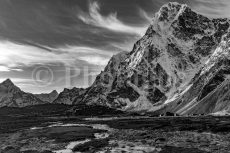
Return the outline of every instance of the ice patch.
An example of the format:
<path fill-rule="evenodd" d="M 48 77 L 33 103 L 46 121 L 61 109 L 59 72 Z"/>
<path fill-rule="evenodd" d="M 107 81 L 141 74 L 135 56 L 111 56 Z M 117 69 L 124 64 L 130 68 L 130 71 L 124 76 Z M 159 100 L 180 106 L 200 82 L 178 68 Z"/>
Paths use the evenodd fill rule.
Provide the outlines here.
<path fill-rule="evenodd" d="M 104 139 L 109 137 L 109 134 L 107 133 L 95 133 L 94 135 L 96 139 Z"/>
<path fill-rule="evenodd" d="M 81 124 L 69 124 L 57 123 L 59 124 L 54 124 L 47 126 L 50 127 L 65 127 L 78 126 L 89 126 L 91 125 Z"/>
<path fill-rule="evenodd" d="M 191 88 L 193 84 L 190 85 L 180 93 L 179 94 L 175 94 L 174 96 L 170 98 L 165 101 L 165 104 L 167 104 L 174 101 L 178 98 L 184 94 Z"/>
<path fill-rule="evenodd" d="M 216 116 L 229 116 L 230 114 L 227 110 L 223 110 L 223 111 L 216 112 L 211 114 L 211 115 Z"/>
<path fill-rule="evenodd" d="M 103 124 L 93 124 L 88 126 L 92 126 L 93 128 L 94 129 L 105 130 L 109 131 L 114 130 L 107 125 Z"/>
<path fill-rule="evenodd" d="M 73 153 L 72 149 L 76 146 L 82 144 L 83 144 L 90 141 L 91 140 L 87 139 L 83 141 L 70 142 L 68 146 L 67 145 L 66 149 L 62 150 L 54 151 L 54 153 Z"/>
<path fill-rule="evenodd" d="M 94 129 L 105 130 L 109 131 L 112 130 L 109 126 L 101 124 L 93 124 L 89 125 L 83 124 L 67 124 L 57 123 L 59 124 L 54 124 L 47 127 L 58 127 L 62 126 L 60 127 L 76 126 L 87 126 L 85 127 L 89 126 L 93 128 Z M 73 153 L 72 149 L 76 146 L 91 141 L 90 139 L 87 139 L 83 141 L 78 141 L 70 142 L 66 147 L 66 149 L 55 151 L 53 152 L 56 153 Z M 105 133 L 95 133 L 94 135 L 96 140 L 97 139 L 104 139 L 109 137 L 109 135 L 106 131 Z M 78 152 L 73 152 L 76 153 Z"/>
<path fill-rule="evenodd" d="M 30 128 L 30 130 L 36 130 L 43 129 L 43 127 L 34 127 Z"/>

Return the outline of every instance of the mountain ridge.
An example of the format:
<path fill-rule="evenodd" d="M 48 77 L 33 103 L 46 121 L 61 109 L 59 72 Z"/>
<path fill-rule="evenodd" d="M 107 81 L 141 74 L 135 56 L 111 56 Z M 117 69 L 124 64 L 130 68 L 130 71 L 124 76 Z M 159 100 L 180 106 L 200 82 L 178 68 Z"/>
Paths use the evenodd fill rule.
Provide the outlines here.
<path fill-rule="evenodd" d="M 34 94 L 36 97 L 43 101 L 47 103 L 53 103 L 53 102 L 58 96 L 59 95 L 57 91 L 55 90 L 54 90 L 49 93 Z"/>
<path fill-rule="evenodd" d="M 32 94 L 31 93 L 27 93 L 23 91 L 13 83 L 10 79 L 7 79 L 1 83 L 0 86 L 0 107 L 8 106 L 9 107 L 23 107 L 27 106 L 34 105 L 44 104 L 46 102 L 44 102 Z"/>
<path fill-rule="evenodd" d="M 143 37 L 135 43 L 132 51 L 128 53 L 121 53 L 116 56 L 120 57 L 114 61 L 114 57 L 112 57 L 105 69 L 97 77 L 95 81 L 86 94 L 83 102 L 87 104 L 93 104 L 106 105 L 110 107 L 115 107 L 126 111 L 145 112 L 152 112 L 166 107 L 165 105 L 175 101 L 179 95 L 189 90 L 191 83 L 205 66 L 206 63 L 218 47 L 221 42 L 222 36 L 228 32 L 230 20 L 226 19 L 211 19 L 195 12 L 186 5 L 177 3 L 168 3 L 161 8 L 159 12 L 156 13 L 151 24 Z"/>
<path fill-rule="evenodd" d="M 86 89 L 81 88 L 77 88 L 75 87 L 71 89 L 63 88 L 65 89 L 61 92 L 60 93 L 53 102 L 53 103 L 58 104 L 64 104 L 71 105 L 76 104 L 79 102 L 75 99 L 80 98 L 79 101 L 81 100 L 80 96 L 84 94 L 85 90 Z"/>

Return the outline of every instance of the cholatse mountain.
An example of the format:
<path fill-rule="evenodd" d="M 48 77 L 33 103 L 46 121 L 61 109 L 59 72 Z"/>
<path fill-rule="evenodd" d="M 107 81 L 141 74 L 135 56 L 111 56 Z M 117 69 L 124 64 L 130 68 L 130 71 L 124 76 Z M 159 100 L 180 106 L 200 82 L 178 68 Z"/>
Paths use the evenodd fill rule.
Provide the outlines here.
<path fill-rule="evenodd" d="M 174 3 L 168 3 L 161 8 L 155 15 L 145 34 L 140 40 L 135 43 L 131 53 L 123 52 L 113 56 L 104 70 L 96 78 L 95 82 L 88 89 L 76 89 L 62 91 L 54 102 L 56 103 L 77 104 L 93 104 L 106 106 L 132 112 L 158 112 L 156 113 L 169 112 L 176 113 L 181 115 L 194 114 L 227 113 L 230 109 L 230 95 L 229 97 L 230 73 L 229 46 L 230 35 L 229 28 L 230 20 L 225 18 L 211 19 L 197 13 L 184 4 Z"/>

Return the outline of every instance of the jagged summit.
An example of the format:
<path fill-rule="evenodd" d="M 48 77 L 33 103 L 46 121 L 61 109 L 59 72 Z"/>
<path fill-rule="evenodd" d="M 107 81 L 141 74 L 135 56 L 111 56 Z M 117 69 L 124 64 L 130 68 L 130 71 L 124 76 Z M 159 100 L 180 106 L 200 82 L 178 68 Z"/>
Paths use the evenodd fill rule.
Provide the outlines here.
<path fill-rule="evenodd" d="M 156 13 L 152 23 L 154 27 L 155 31 L 163 31 L 171 26 L 172 23 L 176 20 L 178 20 L 178 17 L 186 11 L 184 10 L 188 10 L 191 11 L 191 9 L 185 4 L 180 4 L 176 2 L 171 2 L 162 6 L 158 12 Z"/>
<path fill-rule="evenodd" d="M 54 91 L 50 92 L 50 94 L 58 94 L 57 90 L 52 90 Z"/>
<path fill-rule="evenodd" d="M 42 101 L 46 103 L 53 103 L 53 102 L 58 96 L 58 92 L 55 90 L 53 90 L 53 91 L 49 93 L 36 94 L 34 95 Z"/>
<path fill-rule="evenodd" d="M 10 79 L 6 79 L 6 80 L 1 83 L 0 82 L 0 87 L 2 90 L 3 91 L 6 93 L 16 93 L 21 92 L 21 89 L 14 84 Z"/>
<path fill-rule="evenodd" d="M 175 19 L 175 17 L 179 15 L 184 12 L 184 11 L 188 6 L 186 4 L 182 4 L 175 2 L 169 2 L 169 3 L 162 6 L 157 14 L 157 19 L 158 17 L 159 21 L 165 21 L 167 22 Z"/>
<path fill-rule="evenodd" d="M 14 86 L 14 84 L 9 78 L 7 79 L 1 83 L 4 85 L 7 86 Z"/>

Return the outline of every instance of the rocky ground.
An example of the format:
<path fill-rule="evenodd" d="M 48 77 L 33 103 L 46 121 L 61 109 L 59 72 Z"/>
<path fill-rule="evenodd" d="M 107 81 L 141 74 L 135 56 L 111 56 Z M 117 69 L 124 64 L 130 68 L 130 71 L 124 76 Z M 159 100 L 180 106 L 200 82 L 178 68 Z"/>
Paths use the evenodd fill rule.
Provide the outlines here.
<path fill-rule="evenodd" d="M 216 134 L 205 132 L 200 133 L 192 131 L 181 131 L 167 132 L 163 130 L 125 130 L 118 130 L 111 135 L 114 137 L 115 141 L 112 142 L 113 148 L 110 150 L 118 150 L 126 152 L 132 150 L 144 152 L 142 151 L 148 152 L 172 153 L 204 153 L 208 152 L 213 153 L 225 153 L 229 152 L 230 148 L 229 138 L 229 134 L 226 135 L 222 134 Z"/>
<path fill-rule="evenodd" d="M 207 116 L 205 117 L 163 117 L 159 118 L 143 117 L 131 117 L 109 118 L 101 120 L 99 118 L 95 119 L 80 119 L 64 120 L 53 122 L 48 122 L 31 126 L 29 127 L 11 132 L 0 132 L 0 153 L 66 153 L 81 152 L 92 153 L 96 152 L 103 153 L 114 153 L 137 152 L 144 153 L 230 153 L 230 122 L 229 117 L 215 117 Z"/>

